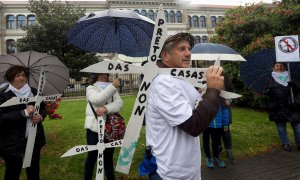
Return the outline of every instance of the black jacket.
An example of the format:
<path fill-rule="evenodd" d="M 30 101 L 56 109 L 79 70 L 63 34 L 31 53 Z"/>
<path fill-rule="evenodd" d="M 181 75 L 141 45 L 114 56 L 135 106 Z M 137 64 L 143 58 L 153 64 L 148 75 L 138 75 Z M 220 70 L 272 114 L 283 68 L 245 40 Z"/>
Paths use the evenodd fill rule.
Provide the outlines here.
<path fill-rule="evenodd" d="M 0 157 L 2 153 L 19 157 L 24 155 L 27 141 L 25 137 L 27 119 L 22 115 L 22 111 L 27 107 L 24 103 L 19 105 L 9 106 L 0 108 Z M 45 137 L 42 123 L 41 122 L 37 124 L 37 131 L 35 143 L 35 147 L 37 144 L 40 148 L 45 145 Z M 5 92 L 6 88 L 5 88 L 0 91 L 0 104 L 1 104 L 12 98 L 16 96 L 12 91 Z M 43 118 L 46 116 L 45 105 L 44 103 L 40 103 L 40 109 L 39 113 Z M 33 94 L 36 95 L 38 90 L 31 88 Z"/>
<path fill-rule="evenodd" d="M 269 86 L 266 94 L 269 98 L 268 110 L 269 114 L 269 119 L 270 121 L 281 122 L 300 122 L 300 113 L 299 109 L 300 107 L 298 95 L 299 93 L 299 86 L 295 83 L 289 83 L 289 85 L 288 86 L 284 86 L 278 83 L 274 80 L 272 79 Z M 292 89 L 293 89 L 294 99 L 295 103 L 292 103 L 291 98 L 291 84 L 293 84 Z"/>

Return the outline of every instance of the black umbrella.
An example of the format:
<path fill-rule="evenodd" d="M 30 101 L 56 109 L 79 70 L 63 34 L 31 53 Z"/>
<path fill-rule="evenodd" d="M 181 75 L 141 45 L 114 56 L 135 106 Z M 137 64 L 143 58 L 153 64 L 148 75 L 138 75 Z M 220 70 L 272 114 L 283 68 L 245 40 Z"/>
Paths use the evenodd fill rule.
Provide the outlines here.
<path fill-rule="evenodd" d="M 33 51 L 26 51 L 28 52 L 23 52 L 1 56 L 0 57 L 0 84 L 5 82 L 4 76 L 8 68 L 13 65 L 20 65 L 26 67 L 29 71 L 29 78 L 28 82 L 29 86 L 37 88 L 41 69 L 43 65 L 46 76 L 46 80 L 45 87 L 43 93 L 45 95 L 62 94 L 65 89 L 69 83 L 69 70 L 56 56 L 50 55 L 45 54 Z"/>
<path fill-rule="evenodd" d="M 69 43 L 73 44 L 83 50 L 91 52 L 104 53 L 116 53 L 123 54 L 127 56 L 133 56 L 137 57 L 142 56 L 148 56 L 154 28 L 154 22 L 150 19 L 146 17 L 129 10 L 107 9 L 99 12 L 91 13 L 80 20 L 72 27 L 66 33 Z"/>
<path fill-rule="evenodd" d="M 262 94 L 265 92 L 271 80 L 272 76 L 271 77 L 273 63 L 276 61 L 276 54 L 275 49 L 263 49 L 247 57 L 246 58 L 247 62 L 242 62 L 240 66 L 240 77 L 246 86 L 257 93 Z M 290 65 L 290 69 L 291 79 L 299 79 L 300 77 L 300 63 L 289 63 Z"/>

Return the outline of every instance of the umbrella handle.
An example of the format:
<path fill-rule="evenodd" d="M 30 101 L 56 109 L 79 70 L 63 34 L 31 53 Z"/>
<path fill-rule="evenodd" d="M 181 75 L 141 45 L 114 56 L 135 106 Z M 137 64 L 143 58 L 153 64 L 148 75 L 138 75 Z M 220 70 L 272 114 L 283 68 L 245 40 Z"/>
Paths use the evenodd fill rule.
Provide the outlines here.
<path fill-rule="evenodd" d="M 287 63 L 288 73 L 289 77 L 289 81 L 291 81 L 291 76 L 290 69 L 290 65 L 291 64 Z M 291 100 L 293 104 L 294 102 L 294 96 L 292 87 L 290 87 L 291 96 Z"/>

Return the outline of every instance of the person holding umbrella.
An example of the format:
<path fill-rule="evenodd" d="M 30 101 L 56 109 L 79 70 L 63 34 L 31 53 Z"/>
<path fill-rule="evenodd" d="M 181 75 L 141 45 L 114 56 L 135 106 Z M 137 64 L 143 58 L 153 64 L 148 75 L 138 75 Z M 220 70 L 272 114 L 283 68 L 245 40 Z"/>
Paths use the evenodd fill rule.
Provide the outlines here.
<path fill-rule="evenodd" d="M 32 159 L 30 167 L 26 168 L 27 178 L 29 180 L 39 180 L 39 174 L 40 164 L 39 166 L 41 148 L 45 145 L 45 137 L 42 122 L 46 115 L 45 104 L 41 102 L 40 107 L 39 114 L 33 116 L 34 110 L 34 104 L 30 103 L 26 105 L 24 104 L 0 108 L 0 156 L 2 156 L 5 162 L 6 169 L 5 173 L 4 180 L 18 180 L 22 169 L 23 158 L 25 151 L 30 125 L 30 120 L 33 124 L 37 124 L 37 134 L 34 147 Z M 0 105 L 13 97 L 32 97 L 37 94 L 37 90 L 31 87 L 26 83 L 29 78 L 29 73 L 25 67 L 17 65 L 12 65 L 6 72 L 4 77 L 8 82 L 8 84 L 0 89 Z"/>
<path fill-rule="evenodd" d="M 98 122 L 95 116 L 94 111 L 98 116 L 102 116 L 105 121 L 107 118 L 107 113 L 113 113 L 120 112 L 123 106 L 123 102 L 118 93 L 118 87 L 120 87 L 120 79 L 117 78 L 111 83 L 108 82 L 109 78 L 109 74 L 105 73 L 98 73 L 93 75 L 89 85 L 86 90 L 86 98 L 88 102 L 86 109 L 86 115 L 84 127 L 86 130 L 86 137 L 88 145 L 95 145 L 99 142 L 98 135 Z M 106 176 L 108 180 L 115 180 L 113 161 L 114 148 L 106 148 L 104 151 L 104 169 Z M 93 176 L 94 168 L 97 159 L 98 151 L 89 151 L 85 163 L 84 180 L 91 180 Z M 106 144 L 108 140 L 105 139 L 104 141 Z"/>
<path fill-rule="evenodd" d="M 289 74 L 285 69 L 283 62 L 274 62 L 273 67 L 272 78 L 266 92 L 266 94 L 269 98 L 268 110 L 269 116 L 269 120 L 275 122 L 279 137 L 282 143 L 283 150 L 290 152 L 292 151 L 288 137 L 286 127 L 286 123 L 290 122 L 293 129 L 296 143 L 299 151 L 300 149 L 300 111 L 299 113 L 300 104 L 297 99 L 293 100 L 296 102 L 292 103 L 291 89 L 296 98 L 299 93 L 299 84 L 290 81 Z"/>

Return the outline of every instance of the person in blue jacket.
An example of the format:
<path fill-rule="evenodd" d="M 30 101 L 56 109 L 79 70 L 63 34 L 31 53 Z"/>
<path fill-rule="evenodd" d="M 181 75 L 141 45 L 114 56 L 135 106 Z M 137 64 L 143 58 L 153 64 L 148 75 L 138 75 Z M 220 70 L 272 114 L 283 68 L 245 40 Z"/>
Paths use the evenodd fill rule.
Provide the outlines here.
<path fill-rule="evenodd" d="M 224 103 L 224 99 L 220 97 L 220 101 L 222 101 L 221 105 L 217 114 L 208 127 L 203 133 L 203 147 L 206 157 L 206 166 L 209 168 L 214 168 L 214 163 L 215 163 L 220 167 L 225 168 L 225 164 L 223 160 L 219 157 L 219 145 L 221 142 L 221 136 L 223 129 L 224 126 L 228 126 L 229 124 L 229 111 L 228 107 L 226 107 Z M 213 157 L 211 157 L 210 146 L 210 137 L 212 141 L 212 147 Z"/>

